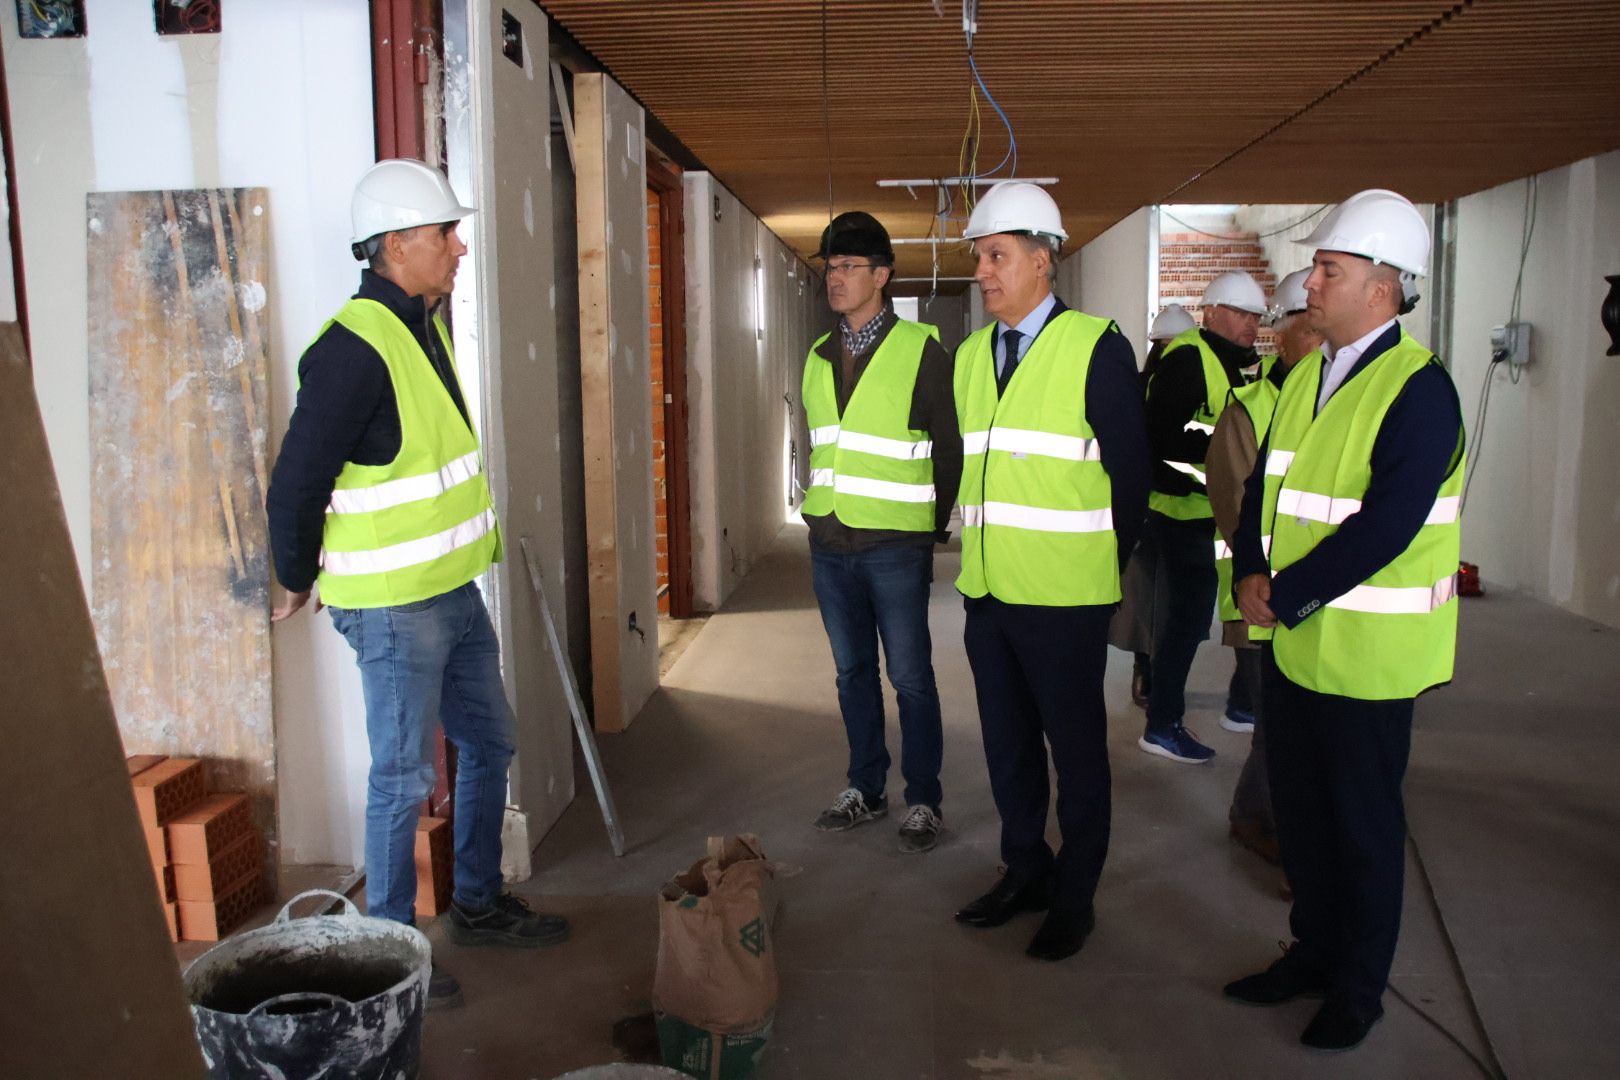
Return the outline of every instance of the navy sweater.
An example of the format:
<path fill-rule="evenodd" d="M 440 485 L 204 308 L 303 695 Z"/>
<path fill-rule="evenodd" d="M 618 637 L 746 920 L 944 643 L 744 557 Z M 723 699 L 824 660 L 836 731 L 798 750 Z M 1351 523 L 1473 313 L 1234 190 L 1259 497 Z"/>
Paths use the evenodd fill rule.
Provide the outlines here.
<path fill-rule="evenodd" d="M 299 363 L 300 387 L 292 417 L 273 469 L 266 500 L 271 548 L 277 578 L 289 592 L 308 591 L 317 577 L 326 510 L 337 478 L 347 461 L 362 465 L 385 465 L 396 457 L 402 444 L 398 408 L 388 368 L 378 352 L 347 328 L 334 322 L 305 352 Z M 390 280 L 364 269 L 356 297 L 381 302 L 413 332 L 466 422 L 467 409 L 436 332 L 430 332 L 430 314 L 421 296 L 409 296 Z"/>
<path fill-rule="evenodd" d="M 1461 460 L 1463 422 L 1457 393 L 1448 372 L 1436 361 L 1413 375 L 1388 411 L 1374 442 L 1370 460 L 1371 478 L 1360 508 L 1305 556 L 1273 577 L 1270 607 L 1282 625 L 1294 628 L 1319 608 L 1370 578 L 1408 548 L 1429 514 L 1442 483 Z M 1270 572 L 1261 544 L 1263 491 L 1269 436 L 1246 483 L 1240 519 L 1234 538 L 1234 584 L 1250 574 Z M 1399 323 L 1373 342 L 1345 378 L 1345 385 L 1400 340 Z M 1301 378 L 1297 367 L 1288 378 Z"/>

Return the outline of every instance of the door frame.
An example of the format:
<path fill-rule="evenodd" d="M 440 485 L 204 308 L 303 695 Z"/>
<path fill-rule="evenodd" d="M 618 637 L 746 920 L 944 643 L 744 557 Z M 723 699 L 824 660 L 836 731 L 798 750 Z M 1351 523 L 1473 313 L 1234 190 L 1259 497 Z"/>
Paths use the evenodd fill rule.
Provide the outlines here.
<path fill-rule="evenodd" d="M 680 169 L 662 159 L 649 144 L 646 160 L 647 185 L 659 198 L 661 251 L 665 457 L 670 616 L 679 620 L 693 616 L 688 427 L 688 401 L 686 371 L 684 209 L 684 195 Z"/>

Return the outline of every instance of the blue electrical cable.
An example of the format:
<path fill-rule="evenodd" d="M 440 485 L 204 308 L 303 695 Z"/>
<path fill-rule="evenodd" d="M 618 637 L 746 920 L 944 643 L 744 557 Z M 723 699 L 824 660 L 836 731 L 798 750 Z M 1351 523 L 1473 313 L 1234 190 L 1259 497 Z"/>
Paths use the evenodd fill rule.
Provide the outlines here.
<path fill-rule="evenodd" d="M 971 48 L 968 52 L 970 68 L 978 86 L 1003 123 L 1009 139 L 1009 148 L 1001 162 L 991 170 L 983 173 L 975 172 L 975 176 L 994 176 L 1011 160 L 1011 169 L 1009 175 L 1015 176 L 1017 165 L 1017 145 L 1012 126 L 1005 113 L 989 91 L 977 68 Z"/>

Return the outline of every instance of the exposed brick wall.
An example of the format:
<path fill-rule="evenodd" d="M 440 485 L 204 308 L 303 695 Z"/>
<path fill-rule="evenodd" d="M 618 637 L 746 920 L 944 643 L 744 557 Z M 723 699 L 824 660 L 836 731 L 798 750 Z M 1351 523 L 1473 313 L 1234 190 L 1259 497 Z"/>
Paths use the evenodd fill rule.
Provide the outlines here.
<path fill-rule="evenodd" d="M 658 193 L 647 189 L 649 273 L 650 355 L 653 431 L 652 441 L 654 481 L 658 610 L 661 615 L 669 612 L 669 564 L 666 471 L 664 360 L 663 303 L 661 266 L 662 262 L 661 208 Z"/>
<path fill-rule="evenodd" d="M 1159 256 L 1159 304 L 1179 303 L 1201 322 L 1200 298 L 1205 287 L 1218 275 L 1229 270 L 1246 270 L 1259 282 L 1269 301 L 1278 282 L 1254 233 L 1236 233 L 1223 237 L 1191 232 L 1161 232 Z M 1262 356 L 1276 351 L 1272 330 L 1262 324 L 1255 348 Z"/>

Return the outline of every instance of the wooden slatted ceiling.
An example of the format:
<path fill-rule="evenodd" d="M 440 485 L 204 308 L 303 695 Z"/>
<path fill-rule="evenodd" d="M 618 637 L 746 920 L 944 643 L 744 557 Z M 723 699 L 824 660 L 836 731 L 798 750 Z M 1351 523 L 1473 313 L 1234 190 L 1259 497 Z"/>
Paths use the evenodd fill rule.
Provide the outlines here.
<path fill-rule="evenodd" d="M 981 73 L 1012 121 L 1019 143 L 1019 175 L 1052 175 L 1073 250 L 1140 206 L 1164 200 L 1244 203 L 1331 201 L 1364 186 L 1390 186 L 1420 201 L 1445 200 L 1620 146 L 1620 0 L 1108 0 L 982 0 L 974 52 Z M 821 78 L 822 28 L 825 8 L 835 209 L 862 207 L 879 215 L 897 237 L 926 235 L 932 201 L 874 187 L 876 179 L 954 174 L 967 113 L 969 79 L 957 1 L 905 0 L 614 0 L 543 0 L 543 5 L 760 217 L 802 253 L 811 254 L 828 213 L 827 152 Z M 981 169 L 999 162 L 1007 145 L 998 118 L 982 103 Z M 925 246 L 901 250 L 901 273 L 926 273 L 931 260 Z M 941 274 L 966 273 L 968 263 L 958 249 L 942 250 Z"/>

